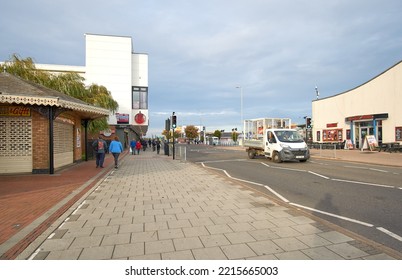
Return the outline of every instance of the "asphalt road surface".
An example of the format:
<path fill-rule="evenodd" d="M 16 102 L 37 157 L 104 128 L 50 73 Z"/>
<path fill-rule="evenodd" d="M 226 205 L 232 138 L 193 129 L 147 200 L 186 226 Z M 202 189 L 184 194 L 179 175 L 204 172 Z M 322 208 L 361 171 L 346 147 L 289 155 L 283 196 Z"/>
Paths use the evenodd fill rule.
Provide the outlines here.
<path fill-rule="evenodd" d="M 353 163 L 342 161 L 321 160 L 312 158 L 307 163 L 293 162 L 274 163 L 263 157 L 249 160 L 245 151 L 226 149 L 218 146 L 186 145 L 187 160 L 200 164 L 207 168 L 211 168 L 225 176 L 229 176 L 233 179 L 238 180 L 274 198 L 302 209 L 353 232 L 398 251 L 402 253 L 402 168 Z"/>

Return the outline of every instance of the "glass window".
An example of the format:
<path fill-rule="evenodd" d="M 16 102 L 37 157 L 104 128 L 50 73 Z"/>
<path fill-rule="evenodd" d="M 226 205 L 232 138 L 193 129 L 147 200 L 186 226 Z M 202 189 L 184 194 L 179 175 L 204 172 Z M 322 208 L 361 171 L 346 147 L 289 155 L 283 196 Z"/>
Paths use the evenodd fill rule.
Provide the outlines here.
<path fill-rule="evenodd" d="M 276 130 L 275 133 L 279 141 L 284 142 L 304 142 L 303 138 L 301 136 L 297 131 L 287 130 Z"/>
<path fill-rule="evenodd" d="M 132 87 L 132 108 L 135 109 L 148 109 L 148 88 L 146 87 Z"/>

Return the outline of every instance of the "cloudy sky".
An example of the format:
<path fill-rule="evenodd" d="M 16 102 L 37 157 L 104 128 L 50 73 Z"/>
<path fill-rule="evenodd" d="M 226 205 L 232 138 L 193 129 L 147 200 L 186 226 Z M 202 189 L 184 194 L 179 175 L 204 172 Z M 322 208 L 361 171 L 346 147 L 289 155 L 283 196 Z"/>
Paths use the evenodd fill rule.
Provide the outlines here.
<path fill-rule="evenodd" d="M 79 0 L 20 0 L 0 2 L 0 61 L 6 61 L 14 52 L 24 58 L 31 57 L 36 63 L 78 65 L 85 65 L 85 33 L 127 36 L 132 37 L 134 52 L 149 54 L 149 93 L 150 121 L 149 134 L 160 134 L 164 127 L 164 121 L 174 110 L 178 116 L 179 125 L 205 125 L 210 132 L 216 129 L 230 130 L 240 126 L 242 110 L 244 118 L 273 117 L 290 117 L 294 123 L 304 123 L 303 117 L 311 115 L 311 101 L 316 98 L 315 85 L 323 98 L 346 91 L 362 84 L 402 60 L 402 0 L 224 0 Z"/>

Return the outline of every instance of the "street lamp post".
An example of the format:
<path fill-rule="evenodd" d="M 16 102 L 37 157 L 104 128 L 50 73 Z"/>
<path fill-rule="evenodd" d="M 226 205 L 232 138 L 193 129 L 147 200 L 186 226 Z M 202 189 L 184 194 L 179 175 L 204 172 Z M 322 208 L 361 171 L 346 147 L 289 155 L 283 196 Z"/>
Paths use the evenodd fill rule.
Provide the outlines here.
<path fill-rule="evenodd" d="M 240 129 L 241 127 L 241 132 L 243 132 L 243 90 L 242 86 L 237 86 L 235 87 L 240 89 L 240 96 L 241 106 L 240 110 L 241 116 L 241 122 Z"/>

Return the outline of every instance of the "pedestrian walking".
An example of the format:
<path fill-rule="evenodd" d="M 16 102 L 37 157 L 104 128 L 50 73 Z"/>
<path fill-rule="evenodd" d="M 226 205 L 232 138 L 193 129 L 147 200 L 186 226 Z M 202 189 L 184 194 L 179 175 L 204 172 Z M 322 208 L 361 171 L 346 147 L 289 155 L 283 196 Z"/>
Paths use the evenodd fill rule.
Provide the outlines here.
<path fill-rule="evenodd" d="M 130 142 L 131 154 L 134 155 L 135 153 L 136 145 L 137 141 L 133 138 Z"/>
<path fill-rule="evenodd" d="M 116 135 L 111 143 L 109 148 L 110 154 L 111 152 L 114 158 L 115 166 L 116 170 L 118 167 L 118 160 L 120 153 L 124 152 L 123 151 L 123 148 L 121 142 L 120 142 L 118 137 Z"/>
<path fill-rule="evenodd" d="M 96 154 L 96 168 L 100 167 L 101 168 L 105 167 L 103 166 L 105 157 L 105 152 L 106 152 L 108 147 L 106 141 L 102 139 L 103 138 L 99 135 L 97 140 L 95 140 L 92 144 L 92 146 Z"/>
<path fill-rule="evenodd" d="M 142 145 L 141 146 L 141 142 L 139 139 L 136 144 L 135 150 L 136 149 L 138 154 L 139 155 Z"/>
<path fill-rule="evenodd" d="M 141 140 L 141 144 L 144 152 L 146 151 L 147 145 L 148 145 L 146 140 Z"/>
<path fill-rule="evenodd" d="M 159 139 L 156 141 L 156 146 L 157 154 L 159 154 L 160 153 L 161 143 Z"/>

